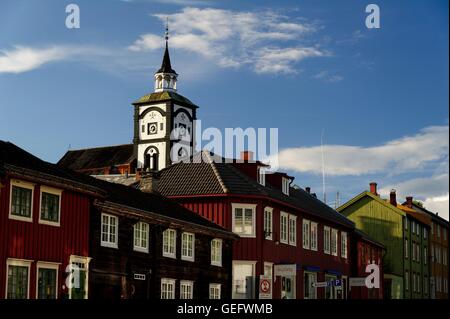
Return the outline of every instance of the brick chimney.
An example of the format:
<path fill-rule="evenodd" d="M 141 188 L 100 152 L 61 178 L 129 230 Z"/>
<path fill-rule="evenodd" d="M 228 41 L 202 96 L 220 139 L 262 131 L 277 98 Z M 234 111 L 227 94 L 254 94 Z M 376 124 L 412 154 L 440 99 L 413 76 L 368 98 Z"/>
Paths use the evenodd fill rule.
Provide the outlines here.
<path fill-rule="evenodd" d="M 157 171 L 144 171 L 146 172 L 142 172 L 140 177 L 139 184 L 139 189 L 143 192 L 151 193 L 156 192 L 157 192 L 158 188 L 158 184 L 160 177 L 160 173 Z"/>
<path fill-rule="evenodd" d="M 413 206 L 413 198 L 412 196 L 408 196 L 407 198 L 406 196 L 406 205 L 407 207 L 412 208 Z"/>
<path fill-rule="evenodd" d="M 254 160 L 254 152 L 250 151 L 242 151 L 240 154 L 240 159 L 246 162 L 250 162 Z"/>
<path fill-rule="evenodd" d="M 373 194 L 378 196 L 377 189 L 377 183 L 375 182 L 371 182 L 370 185 L 370 192 Z"/>
<path fill-rule="evenodd" d="M 309 194 L 310 194 L 311 188 L 309 187 L 305 187 L 305 191 Z"/>
<path fill-rule="evenodd" d="M 394 189 L 392 189 L 390 193 L 390 202 L 393 206 L 397 207 L 396 194 L 396 190 Z"/>

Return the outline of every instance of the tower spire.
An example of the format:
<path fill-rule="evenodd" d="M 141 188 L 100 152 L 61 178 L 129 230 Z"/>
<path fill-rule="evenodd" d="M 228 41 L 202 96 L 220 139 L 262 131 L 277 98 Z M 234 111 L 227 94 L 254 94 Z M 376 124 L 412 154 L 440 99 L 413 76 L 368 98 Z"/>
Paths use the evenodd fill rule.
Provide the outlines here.
<path fill-rule="evenodd" d="M 155 74 L 155 92 L 168 91 L 176 91 L 176 83 L 178 74 L 172 68 L 170 58 L 168 45 L 169 35 L 169 20 L 167 16 L 166 20 L 165 33 L 164 39 L 165 37 L 165 49 L 163 58 L 161 66 L 159 70 Z"/>

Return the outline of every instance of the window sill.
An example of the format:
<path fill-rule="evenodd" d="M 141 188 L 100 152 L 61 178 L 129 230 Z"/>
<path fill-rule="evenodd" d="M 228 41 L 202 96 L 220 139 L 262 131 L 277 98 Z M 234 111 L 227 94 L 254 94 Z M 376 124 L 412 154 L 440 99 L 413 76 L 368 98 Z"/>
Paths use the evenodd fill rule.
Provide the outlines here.
<path fill-rule="evenodd" d="M 169 258 L 176 259 L 176 255 L 174 254 L 163 253 L 163 257 Z"/>
<path fill-rule="evenodd" d="M 48 221 L 40 219 L 39 219 L 38 223 L 43 225 L 47 225 L 56 227 L 60 227 L 60 222 L 56 222 Z"/>
<path fill-rule="evenodd" d="M 101 242 L 101 246 L 104 247 L 109 248 L 118 249 L 118 244 L 116 244 L 105 242 Z"/>
<path fill-rule="evenodd" d="M 133 251 L 144 253 L 149 253 L 149 249 L 147 248 L 135 247 L 134 246 Z"/>
<path fill-rule="evenodd" d="M 10 213 L 9 215 L 9 219 L 14 220 L 26 222 L 30 222 L 32 223 L 33 221 L 32 216 L 28 217 L 21 216 L 15 215 L 14 215 Z"/>
<path fill-rule="evenodd" d="M 193 257 L 181 256 L 181 260 L 191 262 L 195 262 L 195 258 Z"/>
<path fill-rule="evenodd" d="M 211 265 L 214 266 L 218 267 L 222 267 L 222 263 L 220 262 L 221 263 L 217 262 L 211 262 Z"/>

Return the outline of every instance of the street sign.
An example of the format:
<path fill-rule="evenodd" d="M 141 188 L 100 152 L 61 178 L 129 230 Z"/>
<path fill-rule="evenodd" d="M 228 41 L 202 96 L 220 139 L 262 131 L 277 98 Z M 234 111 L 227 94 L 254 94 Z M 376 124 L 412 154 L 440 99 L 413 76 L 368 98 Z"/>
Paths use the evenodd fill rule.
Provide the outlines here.
<path fill-rule="evenodd" d="M 366 286 L 365 282 L 366 278 L 364 277 L 350 277 L 349 280 L 349 286 L 352 287 L 362 287 Z"/>
<path fill-rule="evenodd" d="M 324 282 L 317 282 L 312 284 L 313 287 L 332 287 L 330 286 L 338 287 L 342 286 L 342 280 L 338 279 L 335 279 L 335 280 Z"/>
<path fill-rule="evenodd" d="M 259 299 L 271 299 L 272 297 L 272 278 L 269 276 L 260 276 L 259 289 Z"/>

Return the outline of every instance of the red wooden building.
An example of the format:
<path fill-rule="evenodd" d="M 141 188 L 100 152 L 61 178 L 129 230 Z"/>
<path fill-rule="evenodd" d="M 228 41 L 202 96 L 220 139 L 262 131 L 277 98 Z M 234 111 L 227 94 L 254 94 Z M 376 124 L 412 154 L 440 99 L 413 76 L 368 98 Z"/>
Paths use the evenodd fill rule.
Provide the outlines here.
<path fill-rule="evenodd" d="M 182 163 L 174 164 L 161 171 L 161 178 L 157 188 L 163 195 L 176 199 L 179 203 L 240 236 L 240 240 L 234 244 L 233 255 L 233 298 L 258 298 L 257 283 L 260 275 L 270 276 L 273 280 L 273 298 L 346 298 L 350 273 L 350 234 L 354 228 L 353 223 L 319 200 L 307 190 L 291 187 L 292 178 L 282 173 L 264 174 L 264 164 L 250 160 L 247 152 L 245 163 L 225 163 L 225 159 L 203 152 L 195 155 L 191 163 Z M 343 283 L 342 287 L 315 288 L 313 282 L 332 281 L 340 278 Z"/>
<path fill-rule="evenodd" d="M 101 190 L 83 183 L 69 173 L 39 159 L 8 142 L 0 142 L 0 299 L 49 298 L 88 298 L 87 273 L 84 269 L 88 269 L 89 261 L 89 215 L 91 199 L 100 196 Z M 66 268 L 70 263 L 81 267 L 80 288 L 68 289 L 66 283 Z"/>

